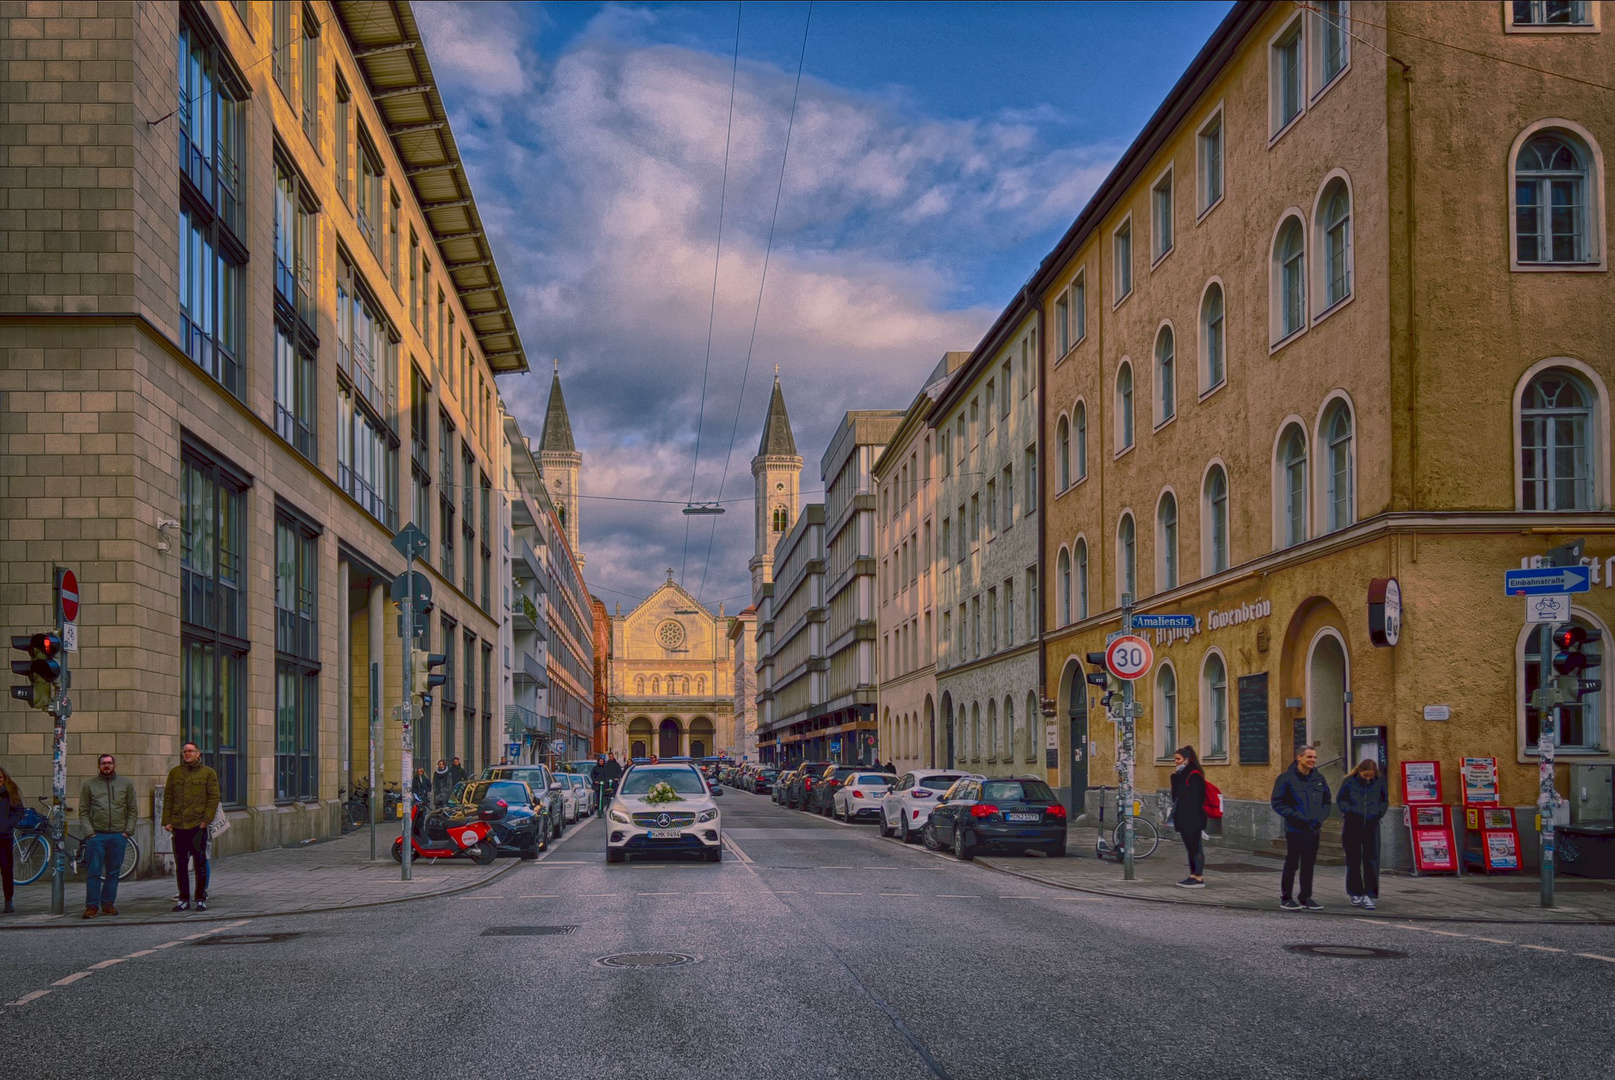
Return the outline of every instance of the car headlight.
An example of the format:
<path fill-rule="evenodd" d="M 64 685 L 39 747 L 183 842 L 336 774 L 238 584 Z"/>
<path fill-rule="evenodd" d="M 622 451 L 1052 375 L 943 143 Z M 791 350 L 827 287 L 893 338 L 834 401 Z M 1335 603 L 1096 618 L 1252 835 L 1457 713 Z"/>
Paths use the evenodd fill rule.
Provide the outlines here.
<path fill-rule="evenodd" d="M 700 812 L 696 820 L 699 823 L 705 823 L 718 819 L 719 813 L 718 808 L 711 808 Z"/>
<path fill-rule="evenodd" d="M 626 824 L 632 824 L 631 819 L 627 813 L 619 808 L 613 807 L 609 812 L 610 819 L 619 823 Z"/>

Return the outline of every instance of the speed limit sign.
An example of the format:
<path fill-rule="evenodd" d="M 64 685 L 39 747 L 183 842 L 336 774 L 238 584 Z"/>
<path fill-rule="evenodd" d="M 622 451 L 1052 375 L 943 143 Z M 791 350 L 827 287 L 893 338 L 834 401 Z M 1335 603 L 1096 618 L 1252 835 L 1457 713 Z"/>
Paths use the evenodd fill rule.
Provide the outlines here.
<path fill-rule="evenodd" d="M 1105 654 L 1107 668 L 1112 675 L 1125 681 L 1134 681 L 1144 676 L 1150 669 L 1153 663 L 1153 649 L 1145 638 L 1135 635 L 1123 635 L 1110 643 Z"/>

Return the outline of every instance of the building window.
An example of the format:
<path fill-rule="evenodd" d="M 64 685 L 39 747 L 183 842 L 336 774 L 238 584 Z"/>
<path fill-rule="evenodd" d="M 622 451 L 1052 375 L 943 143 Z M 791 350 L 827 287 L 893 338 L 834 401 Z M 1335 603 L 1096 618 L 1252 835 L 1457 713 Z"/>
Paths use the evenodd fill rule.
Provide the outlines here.
<path fill-rule="evenodd" d="M 351 133 L 351 94 L 345 82 L 338 76 L 335 85 L 335 91 L 333 172 L 338 196 L 346 204 L 349 198 L 349 184 Z"/>
<path fill-rule="evenodd" d="M 1007 530 L 1012 527 L 1014 516 L 1013 479 L 1012 466 L 1005 466 L 1002 471 L 1001 488 L 1003 492 L 1001 529 Z"/>
<path fill-rule="evenodd" d="M 361 234 L 374 253 L 380 258 L 383 204 L 383 169 L 381 159 L 361 125 L 358 136 L 358 176 L 356 182 L 357 221 Z"/>
<path fill-rule="evenodd" d="M 1062 357 L 1068 352 L 1071 346 L 1069 294 L 1064 292 L 1055 302 L 1055 332 L 1058 355 Z"/>
<path fill-rule="evenodd" d="M 1327 531 L 1333 532 L 1351 525 L 1354 520 L 1354 444 L 1351 411 L 1344 401 L 1337 401 L 1324 418 L 1320 433 L 1326 456 L 1326 521 Z"/>
<path fill-rule="evenodd" d="M 1071 304 L 1074 323 L 1073 344 L 1078 344 L 1086 338 L 1085 274 L 1079 273 L 1071 288 Z"/>
<path fill-rule="evenodd" d="M 1026 448 L 1023 455 L 1023 471 L 1025 490 L 1023 494 L 1024 516 L 1036 513 L 1038 501 L 1037 452 L 1035 444 Z"/>
<path fill-rule="evenodd" d="M 995 479 L 987 481 L 986 490 L 986 517 L 989 535 L 996 533 L 998 526 L 998 520 L 997 483 Z"/>
<path fill-rule="evenodd" d="M 291 514 L 278 512 L 275 519 L 276 716 L 276 797 L 279 802 L 317 799 L 319 646 L 317 630 L 317 603 L 318 531 Z"/>
<path fill-rule="evenodd" d="M 288 101 L 292 101 L 293 43 L 293 3 L 289 0 L 272 0 L 272 68 L 274 80 Z"/>
<path fill-rule="evenodd" d="M 1349 62 L 1348 3 L 1343 0 L 1317 0 L 1314 10 L 1315 23 L 1314 34 L 1317 52 L 1316 63 L 1317 83 L 1314 98 L 1345 71 Z"/>
<path fill-rule="evenodd" d="M 1594 396 L 1578 376 L 1563 368 L 1550 368 L 1536 375 L 1527 386 L 1521 399 L 1520 425 L 1522 509 L 1529 511 L 1560 511 L 1594 509 L 1592 422 Z"/>
<path fill-rule="evenodd" d="M 396 528 L 398 469 L 398 440 L 391 430 L 368 412 L 362 400 L 356 400 L 347 389 L 338 388 L 338 430 L 337 434 L 339 486 L 359 503 L 363 509 L 390 529 Z"/>
<path fill-rule="evenodd" d="M 1581 264 L 1595 261 L 1589 227 L 1592 216 L 1588 213 L 1590 158 L 1581 144 L 1566 133 L 1549 130 L 1529 139 L 1516 155 L 1514 183 L 1516 259 L 1521 264 Z"/>
<path fill-rule="evenodd" d="M 1167 324 L 1161 328 L 1157 337 L 1155 349 L 1155 365 L 1157 408 L 1156 424 L 1161 424 L 1175 417 L 1175 342 L 1172 328 Z"/>
<path fill-rule="evenodd" d="M 1080 620 L 1086 619 L 1090 614 L 1089 591 L 1089 568 L 1088 551 L 1085 539 L 1079 539 L 1075 546 L 1074 566 L 1075 584 L 1075 619 Z"/>
<path fill-rule="evenodd" d="M 1173 204 L 1173 175 L 1170 169 L 1157 182 L 1151 191 L 1153 257 L 1152 262 L 1157 262 L 1172 249 L 1174 241 Z"/>
<path fill-rule="evenodd" d="M 1207 288 L 1203 297 L 1200 311 L 1201 375 L 1202 392 L 1207 392 L 1221 385 L 1226 380 L 1226 357 L 1225 300 L 1221 284 L 1214 281 Z"/>
<path fill-rule="evenodd" d="M 1276 314 L 1276 341 L 1281 341 L 1302 330 L 1306 322 L 1305 246 L 1303 229 L 1299 219 L 1291 216 L 1281 227 L 1275 241 L 1273 259 L 1274 282 L 1278 310 Z"/>
<path fill-rule="evenodd" d="M 1202 215 L 1222 199 L 1224 187 L 1224 135 L 1222 110 L 1218 110 L 1197 132 L 1197 156 L 1199 211 Z"/>
<path fill-rule="evenodd" d="M 1025 583 L 1027 636 L 1029 640 L 1035 638 L 1041 633 L 1040 616 L 1040 603 L 1038 589 L 1038 574 L 1035 566 L 1027 569 L 1025 573 Z"/>
<path fill-rule="evenodd" d="M 1117 373 L 1115 395 L 1118 420 L 1117 429 L 1117 452 L 1119 453 L 1131 447 L 1134 442 L 1134 422 L 1133 407 L 1134 393 L 1132 369 L 1130 364 L 1124 361 Z"/>
<path fill-rule="evenodd" d="M 1136 531 L 1133 516 L 1129 513 L 1121 516 L 1117 532 L 1117 551 L 1120 574 L 1118 578 L 1118 590 L 1119 594 L 1137 597 L 1136 579 Z"/>
<path fill-rule="evenodd" d="M 1512 25 L 1522 27 L 1593 26 L 1592 4 L 1584 0 L 1512 0 Z"/>
<path fill-rule="evenodd" d="M 1169 662 L 1159 668 L 1156 679 L 1157 760 L 1170 760 L 1178 744 L 1178 706 L 1175 670 Z"/>
<path fill-rule="evenodd" d="M 338 259 L 336 327 L 339 383 L 350 387 L 380 420 L 391 422 L 396 406 L 393 379 L 397 366 L 398 334 L 384 314 L 381 305 L 374 300 L 371 291 L 351 263 L 344 255 Z"/>
<path fill-rule="evenodd" d="M 1061 491 L 1069 488 L 1072 482 L 1070 425 L 1067 417 L 1061 416 L 1057 424 L 1057 442 L 1059 486 Z"/>
<path fill-rule="evenodd" d="M 1280 440 L 1278 458 L 1281 520 L 1280 525 L 1281 547 L 1293 546 L 1307 540 L 1307 450 L 1305 433 L 1297 423 L 1290 426 Z"/>
<path fill-rule="evenodd" d="M 181 737 L 198 745 L 205 762 L 219 774 L 222 801 L 231 807 L 245 804 L 245 688 L 247 641 L 245 559 L 245 477 L 231 466 L 187 445 L 181 457 L 181 628 L 182 634 Z"/>
<path fill-rule="evenodd" d="M 1208 652 L 1204 661 L 1202 680 L 1205 698 L 1203 729 L 1206 756 L 1210 758 L 1225 758 L 1228 754 L 1228 698 L 1226 665 L 1218 652 Z"/>
<path fill-rule="evenodd" d="M 1578 701 L 1573 701 L 1560 708 L 1555 744 L 1560 749 L 1575 751 L 1598 751 L 1604 746 L 1604 692 L 1600 690 L 1586 694 Z M 1549 645 L 1550 625 L 1542 624 L 1531 627 L 1525 642 L 1520 675 L 1525 713 L 1525 750 L 1527 754 L 1537 755 L 1541 729 L 1541 717 L 1538 709 L 1531 704 L 1532 697 L 1541 686 L 1543 648 Z M 1585 644 L 1582 651 L 1588 656 L 1601 658 L 1604 650 L 1603 642 Z M 1574 623 L 1590 630 L 1594 626 L 1584 618 L 1574 617 Z"/>
<path fill-rule="evenodd" d="M 1072 605 L 1073 589 L 1071 556 L 1063 547 L 1059 553 L 1057 570 L 1058 576 L 1057 613 L 1060 626 L 1070 625 L 1073 620 L 1073 609 Z"/>
<path fill-rule="evenodd" d="M 986 601 L 988 628 L 988 649 L 989 653 L 997 652 L 999 647 L 999 620 L 998 591 L 996 587 L 988 590 Z"/>
<path fill-rule="evenodd" d="M 1007 421 L 1009 417 L 1012 398 L 1012 379 L 1010 362 L 1006 360 L 1001 364 L 1000 373 L 1000 382 L 1002 389 L 1000 412 L 1000 419 Z M 1021 397 L 1025 397 L 1028 393 L 1029 385 L 1024 358 L 1026 351 L 1026 342 L 1022 341 L 1023 362 L 1022 369 L 1023 373 Z"/>
<path fill-rule="evenodd" d="M 1159 579 L 1157 591 L 1165 591 L 1177 587 L 1179 581 L 1178 564 L 1178 516 L 1175 496 L 1170 492 L 1165 492 L 1161 498 L 1157 513 L 1157 560 Z"/>
<path fill-rule="evenodd" d="M 1270 45 L 1270 72 L 1272 131 L 1275 136 L 1284 129 L 1302 112 L 1303 104 L 1303 27 L 1298 17 Z"/>
<path fill-rule="evenodd" d="M 386 247 L 386 263 L 388 270 L 388 279 L 396 294 L 401 293 L 399 223 L 400 215 L 400 199 L 396 191 L 389 187 L 389 214 Z"/>
<path fill-rule="evenodd" d="M 1350 195 L 1344 180 L 1337 177 L 1326 189 L 1321 202 L 1321 215 L 1318 227 L 1321 234 L 1322 259 L 1321 272 L 1323 291 L 1323 307 L 1326 311 L 1350 297 L 1352 290 L 1352 244 Z"/>
<path fill-rule="evenodd" d="M 1226 570 L 1229 565 L 1229 542 L 1228 487 L 1226 473 L 1220 465 L 1214 465 L 1208 473 L 1203 486 L 1203 519 L 1205 523 L 1205 565 L 1207 574 L 1217 573 Z"/>
<path fill-rule="evenodd" d="M 302 120 L 303 130 L 318 152 L 319 146 L 319 48 L 320 22 L 310 7 L 305 4 L 301 13 L 302 33 Z"/>
<path fill-rule="evenodd" d="M 1088 470 L 1088 447 L 1085 403 L 1079 401 L 1075 407 L 1073 424 L 1075 431 L 1074 447 L 1075 459 L 1074 471 L 1076 480 L 1079 481 L 1086 478 Z"/>
<path fill-rule="evenodd" d="M 315 429 L 317 370 L 312 352 L 296 343 L 284 327 L 276 325 L 274 337 L 274 393 L 275 429 L 278 435 L 311 461 L 316 457 Z"/>
<path fill-rule="evenodd" d="M 1132 292 L 1132 249 L 1131 222 L 1129 218 L 1119 226 L 1113 236 L 1113 254 L 1115 285 L 1115 293 L 1114 302 L 1118 304 Z"/>

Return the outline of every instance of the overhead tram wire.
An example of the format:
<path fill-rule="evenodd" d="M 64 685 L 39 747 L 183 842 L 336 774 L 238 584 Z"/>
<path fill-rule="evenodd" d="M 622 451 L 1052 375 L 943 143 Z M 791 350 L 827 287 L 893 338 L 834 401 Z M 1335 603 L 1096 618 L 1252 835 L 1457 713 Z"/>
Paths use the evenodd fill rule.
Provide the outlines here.
<path fill-rule="evenodd" d="M 813 0 L 809 3 L 799 55 L 799 63 L 795 83 L 770 226 L 767 239 L 752 327 L 728 449 L 725 455 L 716 504 L 720 506 L 737 435 L 746 384 L 756 339 L 768 267 L 782 193 L 805 59 L 805 53 L 813 8 Z M 709 541 L 704 559 L 701 583 L 696 595 L 698 602 L 703 591 L 715 538 L 716 524 L 714 519 L 709 535 Z"/>
<path fill-rule="evenodd" d="M 709 324 L 702 383 L 700 407 L 698 414 L 697 438 L 692 459 L 690 488 L 686 506 L 692 508 L 698 466 L 714 328 L 716 299 L 720 267 L 724 210 L 731 143 L 735 92 L 738 75 L 738 66 L 743 0 L 737 0 L 737 21 L 723 168 L 713 279 L 709 312 Z M 686 528 L 681 559 L 680 580 L 684 580 L 687 564 L 690 521 L 687 515 L 685 519 Z"/>

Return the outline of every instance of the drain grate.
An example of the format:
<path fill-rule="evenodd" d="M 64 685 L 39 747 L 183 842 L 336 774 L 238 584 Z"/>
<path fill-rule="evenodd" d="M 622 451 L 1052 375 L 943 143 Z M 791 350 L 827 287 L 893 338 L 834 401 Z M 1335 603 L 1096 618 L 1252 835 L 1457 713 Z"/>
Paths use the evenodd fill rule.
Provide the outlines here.
<path fill-rule="evenodd" d="M 627 953 L 610 955 L 598 958 L 593 962 L 599 966 L 618 968 L 661 968 L 681 966 L 698 962 L 698 958 L 687 954 L 669 953 Z"/>
<path fill-rule="evenodd" d="M 578 927 L 574 925 L 535 925 L 531 926 L 496 926 L 485 929 L 480 936 L 500 937 L 507 936 L 560 936 L 572 934 Z"/>
<path fill-rule="evenodd" d="M 198 946 L 235 945 L 257 945 L 284 942 L 303 936 L 302 932 L 275 932 L 251 934 L 218 935 L 201 938 L 190 944 Z"/>
<path fill-rule="evenodd" d="M 1328 944 L 1293 944 L 1284 947 L 1286 951 L 1298 954 L 1336 959 L 1390 959 L 1407 958 L 1407 953 L 1387 949 L 1350 945 Z"/>

